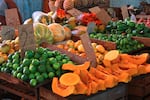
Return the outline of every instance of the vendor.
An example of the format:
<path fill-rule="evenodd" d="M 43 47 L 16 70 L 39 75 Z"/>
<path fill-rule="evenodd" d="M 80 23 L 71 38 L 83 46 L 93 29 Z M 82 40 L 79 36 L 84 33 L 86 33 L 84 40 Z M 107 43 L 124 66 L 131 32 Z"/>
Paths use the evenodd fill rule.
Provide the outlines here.
<path fill-rule="evenodd" d="M 4 25 L 6 24 L 5 19 L 5 9 L 17 8 L 18 9 L 18 13 L 20 18 L 20 22 L 22 23 L 27 19 L 32 17 L 32 13 L 35 11 L 41 11 L 48 12 L 49 10 L 48 4 L 48 0 L 0 0 L 0 22 L 3 26 Z"/>

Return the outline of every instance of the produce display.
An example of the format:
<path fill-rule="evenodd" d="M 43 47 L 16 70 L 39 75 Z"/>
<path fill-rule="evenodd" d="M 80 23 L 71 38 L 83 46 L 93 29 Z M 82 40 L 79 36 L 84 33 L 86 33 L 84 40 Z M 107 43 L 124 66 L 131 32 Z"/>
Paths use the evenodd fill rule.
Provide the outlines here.
<path fill-rule="evenodd" d="M 61 68 L 62 65 L 66 63 L 73 63 L 65 54 L 61 54 L 57 51 L 50 51 L 49 49 L 45 49 L 41 47 L 39 47 L 34 51 L 30 50 L 25 52 L 25 55 L 23 59 L 20 56 L 20 52 L 16 52 L 12 54 L 9 55 L 8 58 L 7 62 L 1 64 L 0 69 L 1 72 L 5 72 L 10 74 L 17 78 L 22 80 L 26 82 L 29 82 L 31 86 L 35 86 L 43 82 L 47 79 L 51 79 L 55 76 L 60 77 L 63 72 L 64 72 Z"/>
<path fill-rule="evenodd" d="M 73 95 L 82 94 L 89 95 L 97 93 L 99 91 L 106 90 L 107 88 L 111 88 L 115 86 L 120 82 L 128 83 L 132 78 L 134 76 L 135 76 L 148 73 L 150 72 L 150 64 L 146 63 L 147 59 L 148 59 L 149 55 L 148 53 L 144 53 L 140 55 L 136 55 L 120 54 L 118 50 L 110 50 L 104 57 L 103 64 L 101 65 L 97 65 L 97 67 L 96 68 L 88 66 L 91 64 L 88 62 L 83 63 L 85 64 L 78 65 L 68 64 L 63 64 L 62 69 L 65 70 L 69 70 L 70 72 L 62 74 L 62 75 L 60 78 L 54 77 L 52 81 L 52 91 L 57 94 L 63 97 L 68 97 L 66 96 Z"/>
<path fill-rule="evenodd" d="M 92 33 L 88 36 L 90 36 L 90 38 L 98 39 L 99 40 L 103 40 L 115 42 L 117 44 L 117 48 L 120 52 L 124 53 L 128 53 L 132 51 L 137 50 L 143 47 L 144 47 L 144 45 L 136 40 L 134 40 L 132 39 L 132 35 L 128 34 L 127 35 L 117 34 L 110 34 L 110 35 L 99 33 Z"/>
<path fill-rule="evenodd" d="M 19 35 L 13 40 L 7 40 L 1 41 L 0 46 L 0 73 L 8 74 L 15 78 L 27 83 L 32 87 L 36 87 L 38 85 L 43 83 L 48 80 L 50 81 L 48 90 L 60 96 L 65 97 L 73 95 L 84 95 L 89 96 L 105 90 L 114 87 L 120 83 L 127 83 L 132 80 L 133 77 L 144 74 L 150 73 L 150 64 L 146 61 L 150 59 L 148 53 L 144 53 L 137 55 L 129 55 L 130 52 L 143 48 L 145 44 L 143 44 L 138 41 L 133 39 L 133 36 L 144 37 L 150 37 L 149 18 L 146 22 L 141 19 L 136 23 L 129 20 L 129 19 L 114 21 L 110 21 L 107 25 L 103 25 L 101 21 L 97 17 L 94 13 L 85 12 L 78 16 L 77 18 L 70 15 L 65 11 L 72 8 L 75 6 L 79 6 L 85 1 L 85 5 L 90 4 L 97 4 L 100 0 L 91 1 L 80 0 L 74 0 L 76 1 L 68 0 L 64 0 L 63 5 L 64 9 L 58 9 L 54 12 L 45 13 L 40 11 L 33 12 L 32 18 L 27 19 L 23 24 L 33 24 L 34 36 L 37 45 L 35 50 L 26 50 L 24 56 L 19 48 Z M 97 40 L 101 40 L 115 42 L 117 46 L 116 50 L 109 50 L 102 45 L 97 42 L 97 43 L 92 42 L 91 44 L 96 56 L 97 64 L 94 68 L 86 55 L 84 47 L 81 40 L 76 41 L 72 40 L 72 34 L 76 34 L 79 35 L 87 33 L 87 26 L 90 22 L 94 22 L 96 26 L 93 33 L 89 33 L 89 37 Z M 87 58 L 85 62 L 81 64 L 76 64 L 79 62 L 74 62 L 65 54 L 59 52 L 60 48 L 69 52 L 71 52 L 69 56 L 72 56 L 71 53 L 78 55 L 80 59 Z M 52 44 L 59 48 L 58 51 L 48 49 L 48 44 Z M 55 5 L 58 5 L 58 0 Z M 45 47 L 44 42 L 46 45 Z"/>
<path fill-rule="evenodd" d="M 141 18 L 137 21 L 138 25 L 140 23 L 144 23 L 145 25 L 146 26 L 150 28 L 150 19 L 146 18 L 148 19 Z"/>
<path fill-rule="evenodd" d="M 125 20 L 121 21 L 123 20 L 115 21 L 110 21 L 106 27 L 106 33 L 111 34 L 131 34 L 133 36 L 148 37 L 150 37 L 150 33 L 149 35 L 150 31 L 150 28 L 146 27 L 144 23 L 136 23 L 129 20 L 131 19 L 127 19 Z"/>
<path fill-rule="evenodd" d="M 86 54 L 82 43 L 81 40 L 79 40 L 75 42 L 73 40 L 69 40 L 64 44 L 58 44 L 57 47 L 63 49 L 67 50 L 67 51 L 80 56 L 81 57 L 86 57 Z M 107 52 L 107 51 L 102 45 L 95 43 L 91 43 L 92 46 L 94 50 L 96 57 L 97 63 L 99 64 L 103 63 L 101 62 L 104 57 L 104 56 Z"/>
<path fill-rule="evenodd" d="M 14 53 L 14 52 L 19 50 L 19 36 L 18 38 L 17 36 L 15 40 L 5 40 L 1 42 L 3 43 L 0 43 L 0 64 L 1 64 L 6 61 L 7 61 L 8 57 L 8 55 Z"/>

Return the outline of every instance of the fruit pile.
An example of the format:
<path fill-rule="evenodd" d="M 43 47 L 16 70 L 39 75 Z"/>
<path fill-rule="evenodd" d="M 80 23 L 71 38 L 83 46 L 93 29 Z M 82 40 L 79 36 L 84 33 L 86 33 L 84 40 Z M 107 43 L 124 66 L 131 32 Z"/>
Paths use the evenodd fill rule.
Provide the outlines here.
<path fill-rule="evenodd" d="M 150 28 L 150 18 L 144 19 L 145 18 L 141 18 L 137 21 L 138 25 L 140 23 L 144 23 L 145 25 L 146 26 Z"/>
<path fill-rule="evenodd" d="M 10 55 L 9 56 L 7 62 L 4 63 L 0 65 L 0 71 L 3 72 L 9 73 L 13 75 L 15 77 L 24 81 L 29 82 L 31 86 L 36 86 L 36 85 L 41 83 L 45 80 L 49 78 L 53 78 L 54 76 L 59 77 L 60 77 L 63 72 L 61 68 L 62 65 L 66 63 L 73 63 L 66 55 L 62 54 L 59 53 L 61 52 L 55 51 L 51 51 L 48 49 L 44 49 L 46 48 L 39 47 L 38 49 L 37 47 L 35 51 L 29 50 L 25 52 L 25 55 L 23 59 L 21 59 L 20 54 L 19 52 L 16 52 Z"/>
<path fill-rule="evenodd" d="M 100 33 L 91 33 L 90 36 L 90 38 L 93 38 L 101 40 L 105 40 L 115 42 L 117 44 L 117 48 L 120 52 L 125 53 L 129 53 L 130 52 L 141 48 L 145 46 L 144 45 L 135 40 L 132 39 L 130 34 L 125 35 L 119 34 L 112 34 L 108 35 Z"/>
<path fill-rule="evenodd" d="M 81 57 L 86 57 L 86 55 L 82 42 L 81 44 L 81 40 L 79 40 L 75 42 L 73 40 L 69 40 L 65 43 L 67 44 L 60 44 L 56 46 L 59 48 L 61 48 L 67 50 L 67 51 L 75 54 L 80 56 Z M 98 64 L 99 64 L 103 63 L 101 62 L 105 54 L 106 52 L 107 54 L 107 50 L 101 45 L 96 43 L 91 43 L 92 46 L 96 55 L 96 59 Z"/>
<path fill-rule="evenodd" d="M 8 55 L 14 53 L 14 52 L 19 50 L 19 36 L 18 38 L 17 36 L 15 40 L 5 40 L 1 42 L 3 43 L 0 43 L 0 64 L 1 64 L 6 61 L 7 61 L 8 57 Z"/>

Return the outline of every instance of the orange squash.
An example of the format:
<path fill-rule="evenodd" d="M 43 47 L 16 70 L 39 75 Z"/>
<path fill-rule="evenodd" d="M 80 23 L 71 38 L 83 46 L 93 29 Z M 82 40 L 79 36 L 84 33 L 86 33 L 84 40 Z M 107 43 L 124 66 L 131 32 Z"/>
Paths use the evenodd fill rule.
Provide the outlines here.
<path fill-rule="evenodd" d="M 130 62 L 138 65 L 143 64 L 148 60 L 149 56 L 149 54 L 148 53 L 144 53 L 139 55 L 134 55 L 134 56 L 126 54 L 122 54 L 120 55 L 121 59 L 122 60 L 126 60 Z"/>
<path fill-rule="evenodd" d="M 86 62 L 80 65 L 76 65 L 69 63 L 63 64 L 62 68 L 63 70 L 67 70 L 74 71 L 78 69 L 81 70 L 87 70 L 89 68 L 90 64 L 89 60 L 88 62 L 87 60 Z"/>
<path fill-rule="evenodd" d="M 81 80 L 76 86 L 75 84 L 75 89 L 74 94 L 86 94 L 88 88 Z"/>
<path fill-rule="evenodd" d="M 112 50 L 108 52 L 107 52 L 104 57 L 105 61 L 106 60 L 112 61 L 118 58 L 119 56 L 119 51 L 117 50 Z"/>
<path fill-rule="evenodd" d="M 63 97 L 66 97 L 74 93 L 75 87 L 73 86 L 67 86 L 61 85 L 58 79 L 59 78 L 54 77 L 52 81 L 52 90 L 54 93 Z"/>
<path fill-rule="evenodd" d="M 75 85 L 79 83 L 80 79 L 79 75 L 78 75 L 74 73 L 66 73 L 62 75 L 61 74 L 60 80 L 59 78 L 60 83 L 67 86 L 71 86 Z"/>

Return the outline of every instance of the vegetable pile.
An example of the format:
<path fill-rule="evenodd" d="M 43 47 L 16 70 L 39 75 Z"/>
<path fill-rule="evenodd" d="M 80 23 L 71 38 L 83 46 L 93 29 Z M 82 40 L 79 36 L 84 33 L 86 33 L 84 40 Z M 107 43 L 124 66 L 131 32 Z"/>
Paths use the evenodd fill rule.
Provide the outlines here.
<path fill-rule="evenodd" d="M 15 77 L 24 81 L 29 82 L 31 86 L 36 86 L 36 85 L 41 83 L 45 81 L 44 80 L 52 78 L 55 76 L 60 77 L 63 72 L 61 68 L 61 66 L 65 63 L 73 63 L 66 55 L 62 54 L 61 54 L 57 51 L 51 51 L 47 49 L 40 47 L 35 50 L 36 51 L 29 50 L 25 52 L 25 56 L 22 60 L 19 52 L 16 52 L 10 55 L 9 56 L 7 62 L 4 63 L 0 65 L 0 71 L 3 72 L 9 73 L 13 75 Z"/>
<path fill-rule="evenodd" d="M 147 27 L 146 27 L 144 23 L 138 23 L 138 24 L 129 20 L 130 19 L 124 19 L 126 20 L 121 21 L 123 20 L 116 21 L 118 22 L 112 21 L 110 21 L 106 27 L 106 33 L 111 34 L 131 34 L 133 36 L 148 37 L 150 37 L 150 33 L 149 35 L 150 31 L 150 29 Z"/>
<path fill-rule="evenodd" d="M 90 36 L 90 38 L 93 38 L 101 40 L 111 41 L 116 43 L 117 44 L 117 48 L 120 52 L 125 53 L 129 53 L 130 52 L 141 48 L 145 46 L 144 45 L 135 40 L 132 39 L 130 34 L 125 35 L 119 34 L 108 34 L 110 35 L 99 33 L 91 33 Z"/>

